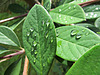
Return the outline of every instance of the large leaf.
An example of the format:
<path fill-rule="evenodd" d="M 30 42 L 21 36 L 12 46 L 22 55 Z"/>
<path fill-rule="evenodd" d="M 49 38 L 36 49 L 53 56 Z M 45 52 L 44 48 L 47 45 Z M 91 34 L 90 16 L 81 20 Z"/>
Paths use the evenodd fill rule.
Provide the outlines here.
<path fill-rule="evenodd" d="M 54 22 L 62 24 L 70 24 L 80 22 L 85 20 L 85 14 L 81 7 L 79 5 L 75 4 L 73 4 L 69 3 L 69 4 L 62 5 L 58 7 L 51 11 L 50 10 L 50 14 Z"/>
<path fill-rule="evenodd" d="M 18 60 L 10 65 L 5 72 L 5 74 L 3 75 L 19 75 L 20 74 L 21 66 L 22 59 Z"/>
<path fill-rule="evenodd" d="M 94 45 L 98 43 L 100 43 L 100 37 L 90 30 L 86 28 L 79 26 L 65 26 L 57 28 L 57 37 L 58 35 L 57 40 L 57 50 L 56 55 L 57 55 L 62 58 L 67 60 L 74 61 L 78 60 L 86 51 Z"/>
<path fill-rule="evenodd" d="M 43 5 L 47 11 L 50 11 L 51 7 L 51 0 L 43 0 Z"/>
<path fill-rule="evenodd" d="M 0 26 L 0 43 L 3 44 L 9 45 L 16 46 L 20 47 L 20 43 L 15 33 L 9 28 L 5 26 Z"/>
<path fill-rule="evenodd" d="M 41 5 L 35 5 L 30 11 L 24 23 L 23 28 L 23 42 L 26 53 L 26 54 L 28 57 L 28 58 L 32 65 L 35 69 L 37 73 L 37 74 L 42 75 L 47 75 L 48 72 L 52 63 L 53 59 L 55 55 L 56 47 L 56 38 L 54 25 L 49 14 L 48 13 Z"/>
<path fill-rule="evenodd" d="M 70 69 L 67 74 L 66 72 L 66 75 L 100 75 L 100 44 L 98 45 L 97 45 L 92 48 L 81 57 Z"/>

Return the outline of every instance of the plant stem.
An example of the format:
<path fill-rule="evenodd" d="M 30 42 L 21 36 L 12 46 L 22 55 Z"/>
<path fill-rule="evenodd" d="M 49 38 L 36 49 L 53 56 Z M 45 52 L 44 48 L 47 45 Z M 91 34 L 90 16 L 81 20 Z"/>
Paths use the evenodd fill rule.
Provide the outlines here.
<path fill-rule="evenodd" d="M 0 23 L 2 23 L 13 20 L 19 18 L 26 16 L 27 16 L 28 13 L 18 16 L 13 17 L 2 20 L 0 20 Z"/>
<path fill-rule="evenodd" d="M 90 1 L 85 2 L 78 4 L 82 7 L 84 7 L 93 3 L 98 2 L 100 1 L 100 0 L 92 0 Z"/>
<path fill-rule="evenodd" d="M 25 50 L 23 49 L 19 51 L 15 53 L 14 53 L 1 57 L 0 58 L 1 59 L 10 58 L 15 56 L 18 55 L 25 53 Z"/>
<path fill-rule="evenodd" d="M 40 5 L 42 4 L 37 0 L 35 0 L 36 3 Z"/>
<path fill-rule="evenodd" d="M 0 59 L 0 63 L 5 61 L 11 58 L 6 58 L 1 60 Z"/>
<path fill-rule="evenodd" d="M 26 55 L 25 57 L 25 61 L 24 66 L 23 75 L 28 75 L 28 69 L 29 61 Z"/>

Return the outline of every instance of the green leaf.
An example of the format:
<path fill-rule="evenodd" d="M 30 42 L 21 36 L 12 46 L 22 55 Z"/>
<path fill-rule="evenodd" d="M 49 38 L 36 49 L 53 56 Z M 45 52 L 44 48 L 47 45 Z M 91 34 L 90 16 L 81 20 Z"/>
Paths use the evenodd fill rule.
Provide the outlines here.
<path fill-rule="evenodd" d="M 100 29 L 100 16 L 97 20 L 96 18 L 95 25 L 96 27 Z"/>
<path fill-rule="evenodd" d="M 0 26 L 0 43 L 3 44 L 14 46 L 16 46 L 20 47 L 20 43 L 15 33 L 9 28 L 5 26 Z"/>
<path fill-rule="evenodd" d="M 70 24 L 80 22 L 85 20 L 85 14 L 83 10 L 79 5 L 75 4 L 73 4 L 69 3 L 69 4 L 62 5 L 58 7 L 51 11 L 50 10 L 50 14 L 54 22 L 62 24 Z"/>
<path fill-rule="evenodd" d="M 26 56 L 27 54 L 29 60 L 34 68 L 36 70 L 37 74 L 42 75 L 47 75 L 48 72 L 50 68 L 54 57 L 56 52 L 55 53 L 56 49 L 56 38 L 54 25 L 49 14 L 48 13 L 41 5 L 35 5 L 30 11 L 27 17 L 26 18 L 26 19 L 23 26 L 23 42 L 26 53 Z"/>
<path fill-rule="evenodd" d="M 91 0 L 74 0 L 72 3 L 80 4 L 81 3 L 86 2 Z"/>
<path fill-rule="evenodd" d="M 97 45 L 93 47 L 80 58 L 70 69 L 67 74 L 66 72 L 66 75 L 100 75 L 100 44 Z"/>
<path fill-rule="evenodd" d="M 0 50 L 0 54 L 2 54 L 10 51 L 11 50 Z"/>
<path fill-rule="evenodd" d="M 26 13 L 25 7 L 24 9 L 21 5 L 13 3 L 14 4 L 10 4 L 8 8 L 11 12 L 16 13 Z"/>
<path fill-rule="evenodd" d="M 48 11 L 50 11 L 51 7 L 51 0 L 43 0 L 43 4 L 44 8 Z"/>
<path fill-rule="evenodd" d="M 57 31 L 57 37 L 58 35 L 57 40 L 57 50 L 56 55 L 62 58 L 67 60 L 74 61 L 78 60 L 86 51 L 94 45 L 98 43 L 100 43 L 100 37 L 90 30 L 84 27 L 78 26 L 62 26 L 64 27 L 60 27 L 56 29 Z"/>
<path fill-rule="evenodd" d="M 21 66 L 22 59 L 19 60 L 13 63 L 9 66 L 5 72 L 5 74 L 3 75 L 19 75 L 20 74 Z"/>
<path fill-rule="evenodd" d="M 100 8 L 99 10 L 100 6 L 100 5 L 89 5 L 85 7 L 83 7 L 83 10 L 86 12 L 100 12 Z"/>
<path fill-rule="evenodd" d="M 90 6 L 83 7 L 83 8 L 86 13 L 86 19 L 92 19 L 100 17 L 100 8 L 99 10 L 100 6 L 100 5 L 88 5 Z"/>

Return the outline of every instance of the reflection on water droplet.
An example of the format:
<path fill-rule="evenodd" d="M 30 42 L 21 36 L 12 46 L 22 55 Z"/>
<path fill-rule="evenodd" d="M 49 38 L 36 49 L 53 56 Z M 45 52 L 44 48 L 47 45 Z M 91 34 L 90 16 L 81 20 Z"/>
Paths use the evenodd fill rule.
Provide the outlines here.
<path fill-rule="evenodd" d="M 78 40 L 81 38 L 81 34 L 77 34 L 75 37 L 77 41 Z"/>
<path fill-rule="evenodd" d="M 86 13 L 86 16 L 88 16 L 88 13 Z"/>
<path fill-rule="evenodd" d="M 35 63 L 36 62 L 36 58 L 35 57 L 33 62 Z"/>
<path fill-rule="evenodd" d="M 100 8 L 95 8 L 97 10 Z"/>
<path fill-rule="evenodd" d="M 58 16 L 61 17 L 61 15 Z"/>
<path fill-rule="evenodd" d="M 37 54 L 37 51 L 35 49 L 35 54 Z"/>
<path fill-rule="evenodd" d="M 92 15 L 95 13 L 91 12 L 91 16 Z"/>
<path fill-rule="evenodd" d="M 68 22 L 66 21 L 65 21 L 66 23 Z"/>
<path fill-rule="evenodd" d="M 51 44 L 53 41 L 53 37 L 51 37 Z"/>
<path fill-rule="evenodd" d="M 59 9 L 59 12 L 61 12 L 61 9 Z"/>
<path fill-rule="evenodd" d="M 43 63 L 43 66 L 45 66 L 45 63 Z"/>
<path fill-rule="evenodd" d="M 71 8 L 70 6 L 69 9 Z"/>
<path fill-rule="evenodd" d="M 30 33 L 28 31 L 27 35 L 29 38 Z"/>
<path fill-rule="evenodd" d="M 42 21 L 43 26 L 44 25 L 44 21 Z"/>
<path fill-rule="evenodd" d="M 46 23 L 47 27 L 51 24 L 49 22 Z"/>
<path fill-rule="evenodd" d="M 72 20 L 72 17 L 71 18 Z"/>
<path fill-rule="evenodd" d="M 46 38 L 48 38 L 48 34 L 47 33 Z"/>
<path fill-rule="evenodd" d="M 87 31 L 86 36 L 90 34 L 88 33 Z"/>
<path fill-rule="evenodd" d="M 37 42 L 35 40 L 33 43 L 33 46 L 36 46 L 37 44 Z"/>
<path fill-rule="evenodd" d="M 72 30 L 71 32 L 71 36 L 75 36 L 78 32 L 77 30 Z"/>
<path fill-rule="evenodd" d="M 34 51 L 34 48 L 32 47 L 31 51 Z"/>
<path fill-rule="evenodd" d="M 30 31 L 33 32 L 35 30 L 32 28 L 30 28 Z"/>
<path fill-rule="evenodd" d="M 95 14 L 94 17 L 97 17 L 97 14 Z"/>

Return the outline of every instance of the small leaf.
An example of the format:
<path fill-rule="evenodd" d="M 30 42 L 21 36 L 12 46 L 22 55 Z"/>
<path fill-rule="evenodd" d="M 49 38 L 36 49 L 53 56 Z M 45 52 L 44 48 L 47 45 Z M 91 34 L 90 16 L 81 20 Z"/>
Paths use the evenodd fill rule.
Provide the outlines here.
<path fill-rule="evenodd" d="M 51 7 L 51 0 L 43 0 L 43 4 L 44 8 L 48 11 L 50 11 Z"/>
<path fill-rule="evenodd" d="M 86 28 L 79 26 L 62 26 L 64 27 L 60 27 L 56 29 L 57 31 L 58 36 L 57 39 L 57 50 L 56 55 L 62 58 L 67 60 L 74 61 L 78 60 L 86 51 L 94 45 L 98 43 L 100 43 L 100 37 L 90 30 Z"/>
<path fill-rule="evenodd" d="M 20 44 L 18 39 L 15 33 L 9 28 L 5 26 L 0 26 L 0 43 L 3 44 L 9 45 L 16 46 L 20 47 Z"/>
<path fill-rule="evenodd" d="M 100 44 L 97 45 L 93 47 L 80 58 L 70 69 L 66 74 L 67 75 L 100 75 Z"/>
<path fill-rule="evenodd" d="M 40 5 L 35 5 L 30 11 L 27 17 L 26 18 L 26 19 L 23 26 L 23 42 L 26 53 L 27 56 L 30 62 L 34 68 L 36 70 L 37 74 L 42 75 L 47 75 L 52 63 L 53 59 L 55 55 L 56 47 L 56 38 L 54 25 L 50 16 L 46 10 Z"/>
<path fill-rule="evenodd" d="M 19 75 L 20 74 L 21 66 L 22 59 L 19 60 L 13 63 L 9 66 L 5 72 L 5 74 L 3 75 Z"/>
<path fill-rule="evenodd" d="M 51 11 L 50 10 L 50 14 L 54 22 L 62 24 L 70 24 L 80 22 L 85 20 L 85 14 L 81 7 L 79 5 L 75 4 L 74 4 L 68 3 L 70 4 L 65 4 L 58 7 Z M 80 16 L 80 14 L 81 14 L 81 15 Z"/>
<path fill-rule="evenodd" d="M 26 12 L 25 7 L 24 9 L 21 5 L 13 3 L 14 4 L 10 4 L 8 8 L 11 12 L 16 13 L 25 13 Z"/>

